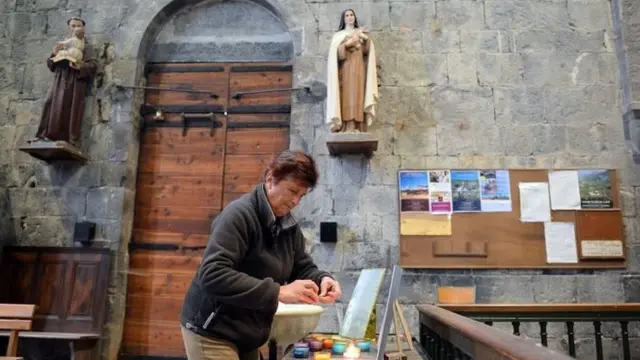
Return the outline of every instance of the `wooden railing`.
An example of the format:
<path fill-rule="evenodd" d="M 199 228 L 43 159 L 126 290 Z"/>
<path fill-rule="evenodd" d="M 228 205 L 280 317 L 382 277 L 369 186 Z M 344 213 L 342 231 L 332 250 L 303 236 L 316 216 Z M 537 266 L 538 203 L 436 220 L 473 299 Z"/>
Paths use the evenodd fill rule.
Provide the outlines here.
<path fill-rule="evenodd" d="M 640 304 L 477 304 L 457 305 L 422 305 L 417 307 L 420 313 L 420 341 L 432 359 L 474 359 L 551 360 L 570 359 L 566 355 L 547 349 L 548 341 L 547 324 L 554 322 L 565 323 L 569 356 L 576 357 L 576 343 L 574 327 L 575 322 L 585 322 L 593 325 L 593 335 L 595 339 L 595 352 L 598 360 L 604 359 L 602 336 L 602 322 L 619 322 L 621 332 L 623 360 L 632 360 L 628 329 L 629 322 L 640 320 Z M 521 323 L 538 323 L 540 340 L 539 344 L 532 340 L 519 337 Z M 491 327 L 496 322 L 506 322 L 511 324 L 514 336 Z"/>

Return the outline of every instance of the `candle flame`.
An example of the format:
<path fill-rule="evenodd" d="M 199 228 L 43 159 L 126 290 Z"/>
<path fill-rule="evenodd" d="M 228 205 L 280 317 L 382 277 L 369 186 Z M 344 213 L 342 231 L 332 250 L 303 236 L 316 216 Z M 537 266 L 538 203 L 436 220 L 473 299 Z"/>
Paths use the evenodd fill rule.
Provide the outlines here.
<path fill-rule="evenodd" d="M 343 358 L 350 359 L 358 359 L 360 355 L 360 349 L 351 342 L 347 347 L 343 355 Z"/>

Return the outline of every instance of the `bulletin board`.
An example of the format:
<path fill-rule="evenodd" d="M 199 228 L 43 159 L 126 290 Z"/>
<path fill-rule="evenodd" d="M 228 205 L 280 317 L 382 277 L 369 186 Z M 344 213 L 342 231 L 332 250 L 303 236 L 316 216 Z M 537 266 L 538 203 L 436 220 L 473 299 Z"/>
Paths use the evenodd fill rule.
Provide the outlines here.
<path fill-rule="evenodd" d="M 588 178 L 596 169 L 580 169 L 492 170 L 502 172 L 502 189 L 509 189 L 509 199 L 493 202 L 487 201 L 489 211 L 477 210 L 479 200 L 467 201 L 462 205 L 453 203 L 463 197 L 461 193 L 469 190 L 459 180 L 462 173 L 472 174 L 476 171 L 481 174 L 480 189 L 490 184 L 486 179 L 496 176 L 491 170 L 447 169 L 427 169 L 423 170 L 401 170 L 398 175 L 400 265 L 404 268 L 572 268 L 624 268 L 627 252 L 621 211 L 617 171 L 608 169 L 599 170 L 599 176 L 608 175 L 608 186 L 596 180 L 595 187 Z M 571 193 L 571 189 L 559 191 L 558 178 L 550 183 L 550 171 L 572 175 L 580 173 L 580 208 L 554 210 L 553 193 Z M 534 198 L 524 193 L 525 201 L 521 204 L 521 188 L 532 184 L 540 186 L 548 185 L 548 220 L 532 220 L 528 215 Z M 415 200 L 425 195 L 424 183 L 412 180 L 408 175 L 420 175 L 426 171 L 433 180 L 427 185 L 429 204 Z M 446 186 L 441 188 L 437 177 L 448 172 L 449 176 L 451 193 L 446 194 Z M 603 191 L 608 191 L 608 201 L 593 205 L 591 200 Z M 559 235 L 559 229 L 572 229 L 572 237 Z M 524 212 L 527 220 L 523 222 L 521 206 L 525 206 Z M 567 260 L 567 254 L 573 254 L 574 260 Z M 464 210 L 464 206 L 470 206 L 471 212 Z"/>

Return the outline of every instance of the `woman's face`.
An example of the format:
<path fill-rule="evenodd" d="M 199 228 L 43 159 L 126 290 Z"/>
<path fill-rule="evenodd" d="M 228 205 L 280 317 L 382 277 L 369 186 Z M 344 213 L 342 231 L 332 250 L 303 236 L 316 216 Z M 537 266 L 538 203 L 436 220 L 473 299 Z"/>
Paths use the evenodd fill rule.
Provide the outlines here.
<path fill-rule="evenodd" d="M 344 19 L 346 25 L 354 25 L 356 17 L 355 16 L 354 12 L 350 10 L 349 10 L 345 12 Z"/>
<path fill-rule="evenodd" d="M 309 189 L 301 182 L 290 178 L 286 178 L 276 183 L 275 179 L 269 174 L 266 179 L 266 185 L 267 197 L 274 213 L 278 217 L 283 216 L 287 214 L 300 203 L 301 199 L 306 195 Z"/>

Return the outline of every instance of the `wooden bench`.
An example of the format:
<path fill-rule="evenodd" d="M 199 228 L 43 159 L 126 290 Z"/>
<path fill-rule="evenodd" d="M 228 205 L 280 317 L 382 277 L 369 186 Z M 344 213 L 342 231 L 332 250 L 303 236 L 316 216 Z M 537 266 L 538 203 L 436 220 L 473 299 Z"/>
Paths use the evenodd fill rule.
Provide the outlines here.
<path fill-rule="evenodd" d="M 32 321 L 35 311 L 36 305 L 7 304 L 0 304 L 0 330 L 10 330 L 9 340 L 6 352 L 6 357 L 0 357 L 0 360 L 23 359 L 17 357 L 18 349 L 19 332 L 25 330 L 31 330 L 32 326 Z"/>
<path fill-rule="evenodd" d="M 110 263 L 109 249 L 89 248 L 32 247 L 4 247 L 2 251 L 2 277 L 0 277 L 0 303 L 15 304 L 35 304 L 36 308 L 31 329 L 19 333 L 20 341 L 51 340 L 67 342 L 71 358 L 76 360 L 97 359 L 100 354 L 102 333 L 106 315 L 107 292 Z M 34 345 L 20 347 L 20 356 L 28 359 Z M 0 337 L 11 336 L 9 332 L 0 331 Z"/>

